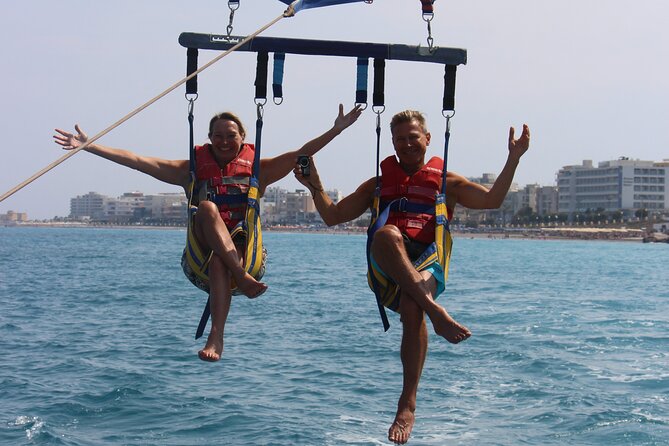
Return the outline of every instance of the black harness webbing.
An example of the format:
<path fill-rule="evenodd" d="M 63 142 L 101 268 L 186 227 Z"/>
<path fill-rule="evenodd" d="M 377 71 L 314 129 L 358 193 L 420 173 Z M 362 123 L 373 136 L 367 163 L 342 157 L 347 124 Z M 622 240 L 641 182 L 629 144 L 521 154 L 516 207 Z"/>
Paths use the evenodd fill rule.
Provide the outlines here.
<path fill-rule="evenodd" d="M 455 105 L 455 95 L 456 75 L 457 67 L 454 65 L 445 65 L 443 102 L 442 109 L 442 113 L 446 119 L 446 124 L 444 142 L 444 150 L 443 161 L 444 163 L 442 177 L 442 190 L 441 192 L 444 196 L 446 192 L 447 165 L 448 159 L 448 149 L 450 137 L 450 118 L 454 115 Z M 448 225 L 448 219 L 446 224 Z"/>
<path fill-rule="evenodd" d="M 447 172 L 448 153 L 450 137 L 450 120 L 454 113 L 456 65 L 445 65 L 443 105 L 442 113 L 446 119 L 446 126 L 444 142 L 442 181 L 441 194 L 445 199 Z M 371 246 L 375 232 L 386 224 L 390 210 L 409 206 L 409 203 L 403 203 L 401 198 L 385 204 L 383 210 L 379 204 L 378 216 L 372 215 L 373 224 L 368 229 L 367 254 L 369 277 L 376 291 L 379 285 L 371 269 Z M 380 113 L 377 113 L 377 124 L 376 128 L 377 142 L 376 194 L 380 194 Z M 382 78 L 377 84 L 377 64 L 375 59 L 375 89 L 374 96 L 375 106 L 383 106 L 383 82 Z M 377 304 L 385 332 L 389 329 L 390 324 L 384 307 L 377 292 L 375 292 Z M 449 227 L 449 221 L 447 217 L 444 222 L 438 220 L 437 224 L 444 224 L 447 232 Z M 377 87 L 381 89 L 378 93 Z"/>
<path fill-rule="evenodd" d="M 384 107 L 385 99 L 384 95 L 385 79 L 385 59 L 375 58 L 374 61 L 374 79 L 373 102 L 373 107 Z"/>
<path fill-rule="evenodd" d="M 256 78 L 255 79 L 255 96 L 256 100 L 261 99 L 266 99 L 267 95 L 267 84 L 268 62 L 268 52 L 258 52 L 257 55 Z"/>
<path fill-rule="evenodd" d="M 378 200 L 380 192 L 380 150 L 381 128 L 381 115 L 385 109 L 384 91 L 385 81 L 385 59 L 374 58 L 374 73 L 373 110 L 377 114 L 376 125 L 376 178 L 375 199 Z M 375 232 L 383 226 L 387 220 L 390 205 L 378 216 L 372 215 L 374 223 L 368 228 L 367 235 L 367 249 L 366 249 L 368 268 L 368 275 L 372 282 L 374 289 L 378 290 L 380 287 L 372 271 L 371 247 Z M 375 292 L 377 306 L 384 326 L 384 331 L 388 330 L 390 326 L 385 309 L 379 295 Z"/>
<path fill-rule="evenodd" d="M 255 84 L 256 88 L 256 97 L 257 113 L 254 160 L 252 174 L 251 184 L 258 186 L 258 180 L 260 172 L 260 160 L 262 139 L 263 117 L 263 105 L 266 101 L 267 91 L 268 53 L 258 53 Z M 210 316 L 210 301 L 211 297 L 208 297 L 207 301 L 199 322 L 194 339 L 200 338 L 203 334 Z"/>
<path fill-rule="evenodd" d="M 194 102 L 197 98 L 198 94 L 197 75 L 186 81 L 186 97 L 189 102 L 188 114 L 189 130 L 189 166 L 191 174 L 191 180 L 195 183 L 195 154 L 194 133 L 193 129 L 194 123 L 194 116 L 193 114 Z M 194 48 L 187 48 L 187 76 L 189 76 L 198 69 L 198 49 Z"/>

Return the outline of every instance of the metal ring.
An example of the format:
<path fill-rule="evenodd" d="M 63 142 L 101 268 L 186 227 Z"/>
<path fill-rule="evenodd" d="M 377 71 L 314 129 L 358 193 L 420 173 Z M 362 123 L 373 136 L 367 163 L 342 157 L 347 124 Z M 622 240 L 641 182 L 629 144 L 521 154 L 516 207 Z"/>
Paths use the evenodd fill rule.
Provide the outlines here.
<path fill-rule="evenodd" d="M 191 93 L 185 93 L 184 95 L 185 99 L 189 101 L 189 102 L 193 102 L 198 99 L 199 94 L 198 93 L 194 93 L 194 97 L 189 97 L 189 94 Z"/>
<path fill-rule="evenodd" d="M 353 105 L 355 106 L 359 106 L 361 110 L 366 110 L 368 108 L 368 104 L 367 102 L 361 103 L 357 102 Z"/>
<path fill-rule="evenodd" d="M 442 116 L 446 118 L 446 119 L 450 119 L 455 116 L 455 110 L 442 110 Z"/>
<path fill-rule="evenodd" d="M 283 102 L 284 98 L 282 97 L 278 98 L 274 97 L 273 100 L 274 104 L 277 105 L 281 105 Z"/>
<path fill-rule="evenodd" d="M 372 107 L 372 111 L 378 115 L 382 114 L 385 110 L 385 105 L 379 106 L 373 105 Z"/>

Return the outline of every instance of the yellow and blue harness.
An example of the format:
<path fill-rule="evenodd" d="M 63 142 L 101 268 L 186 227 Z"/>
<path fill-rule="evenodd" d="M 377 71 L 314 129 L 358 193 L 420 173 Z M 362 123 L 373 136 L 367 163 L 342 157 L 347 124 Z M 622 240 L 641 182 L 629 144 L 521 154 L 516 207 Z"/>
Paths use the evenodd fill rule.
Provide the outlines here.
<path fill-rule="evenodd" d="M 385 225 L 391 209 L 401 211 L 412 205 L 405 199 L 398 199 L 390 202 L 381 210 L 380 184 L 378 184 L 375 191 L 372 207 L 371 223 L 368 229 L 367 250 L 368 267 L 367 278 L 370 289 L 375 293 L 378 307 L 385 331 L 387 331 L 390 325 L 384 307 L 397 311 L 401 291 L 398 285 L 385 275 L 378 267 L 371 257 L 371 247 L 375 232 Z M 452 238 L 450 232 L 445 193 L 440 193 L 435 195 L 435 203 L 432 209 L 423 208 L 420 212 L 435 213 L 435 239 L 418 258 L 413 264 L 417 271 L 422 271 L 437 263 L 441 266 L 443 277 L 442 283 L 446 283 L 452 246 Z"/>
<path fill-rule="evenodd" d="M 377 117 L 377 158 L 376 185 L 371 210 L 371 220 L 368 228 L 366 249 L 368 268 L 367 274 L 368 284 L 375 295 L 378 308 L 385 332 L 390 326 L 385 309 L 387 307 L 394 311 L 398 311 L 401 290 L 399 286 L 385 274 L 380 269 L 372 257 L 371 248 L 375 232 L 386 224 L 390 211 L 434 214 L 435 222 L 434 240 L 414 262 L 414 266 L 417 271 L 424 271 L 438 263 L 441 268 L 432 268 L 433 274 L 444 274 L 436 281 L 445 284 L 447 279 L 453 240 L 450 232 L 448 208 L 446 202 L 447 166 L 448 148 L 450 137 L 450 119 L 451 115 L 447 116 L 445 137 L 441 187 L 440 193 L 436 193 L 434 199 L 434 205 L 427 205 L 420 203 L 412 203 L 404 197 L 385 203 L 381 201 L 381 184 L 379 170 L 380 164 L 380 113 Z"/>
<path fill-rule="evenodd" d="M 259 180 L 262 126 L 262 115 L 258 113 L 258 119 L 256 123 L 256 136 L 255 149 L 252 173 L 248 180 L 249 188 L 245 194 L 238 194 L 228 197 L 224 196 L 211 197 L 216 204 L 224 203 L 227 199 L 231 204 L 239 201 L 241 195 L 245 195 L 246 205 L 244 216 L 230 231 L 230 235 L 233 240 L 242 236 L 245 240 L 245 252 L 243 262 L 245 270 L 253 277 L 260 278 L 264 272 L 266 251 L 263 245 L 259 199 L 260 191 Z M 189 215 L 186 246 L 184 250 L 183 261 L 187 263 L 190 270 L 194 272 L 198 282 L 205 284 L 209 283 L 208 270 L 212 253 L 204 251 L 199 245 L 192 229 L 192 223 L 197 207 L 192 204 L 193 197 L 198 195 L 198 181 L 196 176 L 195 153 L 195 146 L 193 142 L 192 119 L 192 106 L 189 112 L 189 121 L 191 125 L 191 142 L 190 159 L 191 181 L 189 189 Z M 210 316 L 210 298 L 208 298 L 196 332 L 195 339 L 201 338 Z M 194 280 L 195 285 L 206 291 L 206 287 L 199 286 Z M 236 290 L 236 285 L 233 280 L 232 290 Z"/>

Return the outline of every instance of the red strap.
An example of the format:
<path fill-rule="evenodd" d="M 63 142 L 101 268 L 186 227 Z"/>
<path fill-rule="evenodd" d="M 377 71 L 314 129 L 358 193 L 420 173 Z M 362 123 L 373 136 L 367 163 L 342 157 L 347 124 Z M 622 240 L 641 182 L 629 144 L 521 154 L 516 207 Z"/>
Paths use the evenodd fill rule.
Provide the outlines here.
<path fill-rule="evenodd" d="M 420 0 L 422 5 L 422 10 L 423 14 L 432 14 L 433 12 L 433 6 L 434 0 Z"/>

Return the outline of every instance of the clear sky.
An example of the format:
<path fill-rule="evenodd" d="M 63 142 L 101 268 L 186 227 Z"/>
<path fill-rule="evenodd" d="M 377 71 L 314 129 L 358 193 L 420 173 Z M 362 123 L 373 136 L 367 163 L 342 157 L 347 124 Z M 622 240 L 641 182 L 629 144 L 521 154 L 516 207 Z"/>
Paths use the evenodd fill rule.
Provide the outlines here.
<path fill-rule="evenodd" d="M 663 0 L 620 1 L 437 0 L 432 34 L 436 45 L 468 49 L 468 64 L 459 68 L 449 163 L 449 169 L 470 177 L 500 170 L 505 162 L 508 127 L 529 124 L 533 143 L 517 171 L 516 182 L 553 185 L 558 168 L 590 159 L 596 162 L 625 156 L 647 160 L 669 159 L 669 26 L 669 3 Z M 0 81 L 2 149 L 0 193 L 4 193 L 65 153 L 51 141 L 54 127 L 70 129 L 77 122 L 92 136 L 185 76 L 185 51 L 176 40 L 182 31 L 225 34 L 229 13 L 226 0 L 126 0 L 104 1 L 74 0 L 26 0 L 4 3 L 0 17 Z M 355 60 L 287 55 L 283 104 L 266 106 L 263 153 L 270 157 L 296 147 L 330 127 L 340 101 L 349 109 L 354 103 Z M 267 36 L 424 45 L 427 32 L 418 0 L 375 0 L 373 4 L 358 3 L 303 11 L 267 30 Z M 137 189 L 146 193 L 173 192 L 180 190 L 82 151 L 0 204 L 0 214 L 10 210 L 27 212 L 30 219 L 69 215 L 69 198 L 92 191 L 114 196 Z M 186 159 L 188 147 L 187 108 L 183 86 L 100 140 L 103 144 L 131 149 L 139 153 L 173 159 Z M 442 151 L 444 124 L 441 114 L 442 66 L 435 64 L 389 61 L 386 68 L 386 111 L 383 116 L 382 157 L 392 153 L 387 124 L 393 113 L 410 107 L 426 112 L 433 136 L 431 155 Z M 200 96 L 196 103 L 196 142 L 205 142 L 209 117 L 218 111 L 231 110 L 241 115 L 254 139 L 254 54 L 231 54 L 199 76 Z M 375 115 L 370 111 L 315 158 L 327 187 L 349 192 L 375 172 Z M 277 0 L 243 0 L 235 18 L 233 34 L 248 35 L 281 14 L 286 6 Z M 291 175 L 277 184 L 291 190 L 300 186 Z M 220 53 L 200 51 L 200 65 Z"/>

